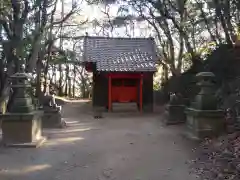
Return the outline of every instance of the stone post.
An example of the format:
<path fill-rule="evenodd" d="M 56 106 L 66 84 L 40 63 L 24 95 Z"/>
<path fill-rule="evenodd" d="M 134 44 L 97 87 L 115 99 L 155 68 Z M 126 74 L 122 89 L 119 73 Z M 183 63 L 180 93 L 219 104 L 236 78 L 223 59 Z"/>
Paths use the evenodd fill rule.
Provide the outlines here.
<path fill-rule="evenodd" d="M 11 147 L 38 147 L 44 142 L 45 138 L 42 137 L 41 118 L 42 114 L 41 111 L 35 111 L 34 107 L 32 103 L 32 99 L 29 92 L 32 87 L 28 80 L 32 77 L 27 74 L 22 72 L 18 72 L 11 77 L 12 83 L 12 88 L 13 92 L 10 101 L 10 106 L 9 111 L 2 115 L 1 114 L 2 122 L 2 130 L 3 134 L 2 141 L 4 145 Z"/>
<path fill-rule="evenodd" d="M 46 97 L 45 95 L 45 101 L 49 101 L 50 105 L 43 105 L 43 109 L 44 113 L 42 121 L 43 128 L 64 128 L 66 127 L 66 123 L 62 117 L 61 112 L 62 107 L 56 104 L 54 96 L 50 96 Z"/>
<path fill-rule="evenodd" d="M 200 92 L 196 95 L 195 100 L 191 103 L 190 107 L 186 109 L 187 119 L 186 123 L 187 127 L 187 131 L 186 134 L 189 138 L 197 140 L 200 140 L 209 137 L 215 137 L 221 134 L 224 130 L 224 113 L 221 109 L 217 109 L 217 100 L 215 96 L 215 93 L 214 84 L 212 81 L 214 77 L 214 74 L 210 72 L 202 72 L 195 75 L 198 79 L 198 84 L 200 87 Z"/>
<path fill-rule="evenodd" d="M 164 119 L 166 125 L 171 125 L 175 124 L 184 123 L 186 120 L 185 109 L 184 100 L 181 94 L 172 94 L 170 98 L 170 102 L 167 105 L 165 109 L 165 115 L 166 115 Z"/>
<path fill-rule="evenodd" d="M 50 81 L 49 83 L 48 81 L 45 95 L 42 98 L 42 109 L 44 113 L 43 116 L 42 120 L 42 124 L 43 128 L 64 128 L 66 127 L 66 123 L 62 117 L 61 111 L 62 107 L 56 104 L 54 92 L 52 90 L 51 91 L 49 87 Z"/>

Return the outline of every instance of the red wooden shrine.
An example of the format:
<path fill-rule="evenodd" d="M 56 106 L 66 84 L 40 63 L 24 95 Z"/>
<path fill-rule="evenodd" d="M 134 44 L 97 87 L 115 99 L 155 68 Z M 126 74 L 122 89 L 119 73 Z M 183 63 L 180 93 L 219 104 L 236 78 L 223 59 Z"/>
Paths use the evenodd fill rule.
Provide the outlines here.
<path fill-rule="evenodd" d="M 108 80 L 108 105 L 109 111 L 111 111 L 113 102 L 125 103 L 126 102 L 135 102 L 139 104 L 140 111 L 142 111 L 142 90 L 143 78 L 143 74 L 139 73 L 138 74 L 126 73 L 109 73 L 107 74 Z"/>
<path fill-rule="evenodd" d="M 112 103 L 115 102 L 122 103 L 135 102 L 140 105 L 139 106 L 140 111 L 142 112 L 143 104 L 142 99 L 143 93 L 142 95 L 143 89 L 143 73 L 135 73 L 121 72 L 115 73 L 117 72 L 110 72 L 105 74 L 105 75 L 108 80 L 108 110 L 111 111 L 112 109 Z M 92 63 L 85 63 L 85 69 L 89 72 L 93 72 L 93 67 L 94 67 Z"/>
<path fill-rule="evenodd" d="M 153 109 L 153 73 L 157 70 L 155 66 L 158 59 L 155 43 L 153 38 L 136 38 L 114 37 L 85 36 L 83 40 L 83 47 L 82 62 L 84 65 L 86 70 L 93 73 L 93 80 L 92 89 L 93 93 L 92 104 L 94 108 L 99 107 L 104 107 L 111 111 L 112 109 L 113 103 L 125 103 L 132 102 L 136 103 L 140 111 L 148 111 Z"/>

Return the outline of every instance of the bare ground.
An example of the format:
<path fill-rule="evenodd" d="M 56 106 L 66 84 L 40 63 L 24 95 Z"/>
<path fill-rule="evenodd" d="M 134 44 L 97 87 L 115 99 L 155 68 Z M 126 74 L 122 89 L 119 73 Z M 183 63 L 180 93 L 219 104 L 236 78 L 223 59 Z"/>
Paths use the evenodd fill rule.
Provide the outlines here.
<path fill-rule="evenodd" d="M 119 112 L 108 114 L 104 114 L 104 118 L 98 120 L 94 119 L 88 105 L 84 102 L 75 102 L 64 105 L 63 110 L 63 115 L 68 123 L 67 129 L 45 130 L 44 135 L 48 136 L 48 140 L 41 148 L 35 149 L 0 149 L 0 180 L 99 180 L 195 180 L 194 175 L 190 175 L 187 162 L 191 159 L 193 154 L 191 149 L 193 146 L 181 136 L 182 128 L 178 126 L 165 127 L 161 122 L 160 114 L 140 114 L 136 112 L 129 112 L 127 113 Z"/>

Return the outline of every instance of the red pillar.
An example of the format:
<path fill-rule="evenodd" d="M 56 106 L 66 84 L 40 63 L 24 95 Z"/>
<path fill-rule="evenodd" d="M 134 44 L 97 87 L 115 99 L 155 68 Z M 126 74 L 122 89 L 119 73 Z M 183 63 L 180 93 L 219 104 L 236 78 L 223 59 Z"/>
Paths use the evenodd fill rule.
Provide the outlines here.
<path fill-rule="evenodd" d="M 140 81 L 140 95 L 139 99 L 140 103 L 139 101 L 140 108 L 140 112 L 142 112 L 143 106 L 143 101 L 142 103 L 143 99 L 143 74 L 141 74 Z"/>
<path fill-rule="evenodd" d="M 108 81 L 108 107 L 109 113 L 111 111 L 112 107 L 112 84 L 111 86 L 112 82 L 111 84 L 112 79 L 111 75 L 109 72 Z"/>

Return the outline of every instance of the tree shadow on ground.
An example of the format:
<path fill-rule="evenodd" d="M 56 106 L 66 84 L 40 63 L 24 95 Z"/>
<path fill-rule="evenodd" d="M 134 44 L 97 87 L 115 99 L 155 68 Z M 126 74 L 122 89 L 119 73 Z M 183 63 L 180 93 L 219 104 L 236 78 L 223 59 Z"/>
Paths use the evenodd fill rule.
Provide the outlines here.
<path fill-rule="evenodd" d="M 75 131 L 67 133 L 59 132 L 56 130 L 45 132 L 44 133 L 48 138 L 46 142 L 40 148 L 36 149 L 26 148 L 27 149 L 10 148 L 6 148 L 2 147 L 0 151 L 0 179 L 9 179 L 16 180 L 14 179 L 23 180 L 27 179 L 41 180 L 56 179 L 58 175 L 58 171 L 64 172 L 67 171 L 73 167 L 84 166 L 84 164 L 76 164 L 75 161 L 73 165 L 68 163 L 70 159 L 74 159 L 75 151 L 81 144 L 85 139 L 79 135 L 79 129 L 75 129 Z M 65 129 L 66 132 L 70 130 Z"/>
<path fill-rule="evenodd" d="M 172 169 L 169 173 L 169 178 L 160 177 L 157 179 L 174 179 L 179 174 L 180 178 L 187 176 L 188 173 L 185 167 L 185 159 L 190 152 L 185 152 L 190 149 L 187 141 L 184 141 L 179 135 L 182 130 L 178 126 L 164 127 L 161 122 L 161 115 L 156 114 L 154 115 L 149 114 L 145 116 L 133 114 L 133 116 L 125 116 L 121 118 L 117 113 L 112 115 L 108 114 L 105 118 L 96 120 L 90 115 L 84 113 L 79 104 L 73 104 L 65 108 L 65 114 L 68 125 L 67 129 L 44 129 L 44 133 L 48 138 L 47 142 L 41 147 L 37 149 L 0 149 L 0 179 L 9 180 L 56 180 L 78 180 L 82 179 L 85 180 L 98 179 L 100 174 L 101 179 L 106 179 L 106 174 L 105 169 L 113 168 L 118 179 L 128 179 L 135 176 L 131 173 L 137 171 L 145 177 L 152 178 L 153 174 L 159 174 L 164 176 L 164 173 L 159 173 L 160 168 L 165 170 Z M 191 179 L 183 178 L 189 180 Z"/>

